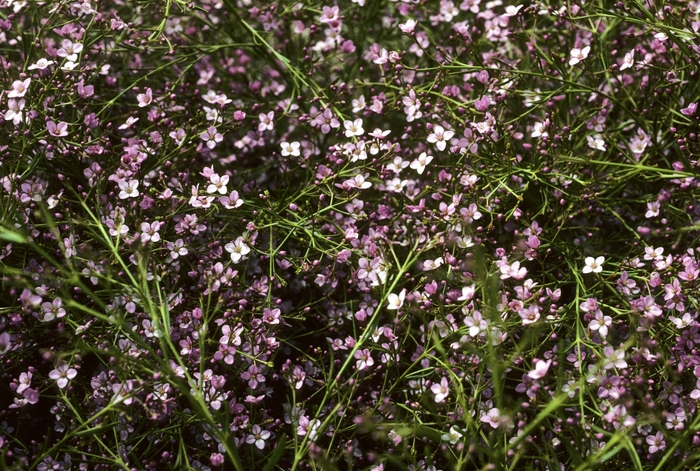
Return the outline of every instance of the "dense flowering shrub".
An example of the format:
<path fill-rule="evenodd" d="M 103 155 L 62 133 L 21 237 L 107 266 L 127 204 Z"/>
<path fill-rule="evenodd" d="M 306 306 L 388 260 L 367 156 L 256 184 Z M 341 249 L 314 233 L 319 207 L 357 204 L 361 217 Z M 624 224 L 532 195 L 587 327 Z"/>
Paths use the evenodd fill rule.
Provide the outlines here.
<path fill-rule="evenodd" d="M 676 469 L 698 467 L 700 378 L 698 311 L 700 205 L 698 199 L 699 2 L 545 2 L 378 0 L 298 1 L 0 1 L 0 157 L 1 265 L 0 346 L 0 466 L 4 469 L 550 469 Z"/>

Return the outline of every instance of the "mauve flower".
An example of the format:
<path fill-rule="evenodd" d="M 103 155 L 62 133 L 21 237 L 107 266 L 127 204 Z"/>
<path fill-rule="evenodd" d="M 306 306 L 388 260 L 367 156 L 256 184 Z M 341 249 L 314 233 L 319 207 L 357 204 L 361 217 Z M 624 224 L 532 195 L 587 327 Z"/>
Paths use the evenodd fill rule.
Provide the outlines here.
<path fill-rule="evenodd" d="M 57 124 L 51 120 L 47 122 L 47 129 L 50 135 L 57 137 L 64 137 L 68 135 L 68 124 L 65 122 L 60 122 Z"/>

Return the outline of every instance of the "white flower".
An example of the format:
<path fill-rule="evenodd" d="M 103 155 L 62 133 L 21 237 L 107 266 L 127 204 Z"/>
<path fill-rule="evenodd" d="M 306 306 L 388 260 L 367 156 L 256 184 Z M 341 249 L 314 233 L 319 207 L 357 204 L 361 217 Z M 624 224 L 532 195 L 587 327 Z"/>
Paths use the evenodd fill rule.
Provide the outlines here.
<path fill-rule="evenodd" d="M 360 136 L 360 135 L 364 134 L 363 123 L 362 119 L 359 118 L 353 121 L 347 120 L 344 122 L 345 132 L 346 137 Z"/>
<path fill-rule="evenodd" d="M 300 156 L 300 143 L 295 141 L 291 143 L 285 142 L 281 142 L 281 156 Z"/>
<path fill-rule="evenodd" d="M 426 152 L 424 152 L 419 155 L 417 159 L 410 164 L 410 168 L 416 170 L 419 174 L 423 173 L 427 165 L 433 160 L 432 156 L 426 154 Z"/>
<path fill-rule="evenodd" d="M 542 122 L 538 122 L 534 124 L 533 128 L 533 132 L 531 133 L 531 137 L 535 138 L 536 137 L 546 137 L 549 135 L 548 134 L 545 130 L 546 124 Z"/>
<path fill-rule="evenodd" d="M 584 274 L 589 273 L 599 273 L 603 270 L 602 266 L 605 261 L 605 257 L 600 256 L 596 258 L 590 257 L 586 257 L 585 261 L 585 265 L 582 271 Z"/>
<path fill-rule="evenodd" d="M 246 245 L 242 237 L 238 237 L 235 241 L 230 243 L 225 246 L 225 250 L 231 254 L 231 260 L 236 263 L 241 260 L 243 256 L 244 256 L 250 252 L 250 248 Z"/>
<path fill-rule="evenodd" d="M 49 65 L 51 65 L 55 63 L 54 61 L 48 60 L 45 58 L 40 58 L 37 62 L 28 66 L 28 70 L 36 70 L 34 69 L 42 70 L 46 69 Z"/>
<path fill-rule="evenodd" d="M 25 106 L 25 100 L 23 99 L 17 100 L 13 98 L 8 100 L 8 109 L 6 112 L 4 117 L 6 121 L 12 121 L 15 126 L 21 122 L 23 118 L 23 110 Z"/>
<path fill-rule="evenodd" d="M 513 6 L 514 5 L 510 5 L 506 7 L 506 12 L 503 16 L 511 17 L 517 15 L 517 14 L 523 7 L 523 5 Z"/>
<path fill-rule="evenodd" d="M 456 427 L 457 426 L 452 426 L 450 429 L 449 433 L 446 433 L 441 436 L 442 440 L 446 441 L 454 445 L 455 444 L 459 441 L 459 439 L 463 436 Z"/>
<path fill-rule="evenodd" d="M 126 199 L 132 197 L 136 197 L 140 194 L 138 190 L 139 182 L 136 180 L 131 180 L 127 182 L 126 180 L 123 180 L 118 183 L 120 189 L 119 198 L 122 199 Z"/>
<path fill-rule="evenodd" d="M 600 134 L 595 134 L 592 136 L 587 136 L 588 145 L 589 147 L 597 150 L 604 151 L 606 150 L 605 142 Z"/>
<path fill-rule="evenodd" d="M 569 65 L 573 66 L 577 64 L 587 58 L 590 51 L 590 46 L 587 46 L 581 49 L 577 48 L 572 49 L 570 53 L 571 57 L 569 61 Z"/>
<path fill-rule="evenodd" d="M 438 258 L 433 261 L 434 260 L 428 260 L 424 261 L 423 266 L 424 270 L 427 271 L 433 270 L 437 268 L 442 265 L 444 261 L 443 257 L 438 257 Z"/>
<path fill-rule="evenodd" d="M 70 380 L 74 378 L 77 374 L 77 370 L 70 368 L 68 364 L 62 361 L 60 361 L 56 368 L 49 373 L 49 379 L 57 380 L 57 384 L 59 388 L 65 388 Z"/>
<path fill-rule="evenodd" d="M 621 71 L 630 68 L 634 65 L 634 58 L 635 50 L 631 50 L 630 52 L 626 53 L 624 59 L 623 63 L 620 67 L 619 70 Z"/>
<path fill-rule="evenodd" d="M 391 292 L 388 296 L 387 303 L 388 301 L 387 309 L 392 310 L 396 310 L 400 309 L 403 305 L 406 293 L 405 288 L 397 295 Z"/>
<path fill-rule="evenodd" d="M 215 173 L 209 176 L 210 183 L 207 187 L 206 192 L 210 194 L 213 193 L 218 192 L 223 195 L 228 191 L 226 186 L 229 180 L 229 175 L 220 176 Z"/>
<path fill-rule="evenodd" d="M 126 122 L 118 127 L 119 130 L 127 129 L 133 124 L 139 120 L 139 118 L 132 117 L 128 117 Z"/>

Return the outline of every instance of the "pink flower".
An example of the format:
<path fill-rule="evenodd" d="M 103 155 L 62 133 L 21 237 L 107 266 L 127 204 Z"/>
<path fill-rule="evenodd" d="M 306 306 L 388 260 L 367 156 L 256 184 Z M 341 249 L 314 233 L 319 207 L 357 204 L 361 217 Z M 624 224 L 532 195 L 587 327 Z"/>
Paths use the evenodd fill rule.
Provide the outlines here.
<path fill-rule="evenodd" d="M 431 386 L 431 390 L 435 395 L 435 402 L 439 403 L 443 402 L 445 398 L 449 395 L 449 384 L 447 378 L 443 377 L 440 383 L 436 383 Z"/>
<path fill-rule="evenodd" d="M 47 129 L 50 135 L 57 137 L 64 137 L 68 135 L 68 130 L 67 132 L 68 124 L 65 122 L 60 122 L 57 124 L 51 120 L 47 122 Z"/>
<path fill-rule="evenodd" d="M 259 116 L 260 123 L 258 126 L 258 131 L 261 132 L 268 130 L 271 131 L 274 127 L 274 113 L 275 112 L 271 111 L 267 114 L 261 113 Z"/>
<path fill-rule="evenodd" d="M 57 55 L 67 59 L 67 61 L 74 62 L 78 60 L 78 55 L 82 50 L 84 46 L 80 43 L 74 43 L 68 39 L 64 39 L 62 42 L 62 47 L 57 51 Z"/>
<path fill-rule="evenodd" d="M 213 150 L 219 142 L 223 141 L 223 135 L 218 132 L 216 127 L 210 126 L 206 131 L 200 134 L 201 139 L 205 141 L 208 148 Z"/>
<path fill-rule="evenodd" d="M 358 360 L 356 364 L 357 369 L 361 371 L 367 369 L 373 365 L 374 361 L 372 358 L 368 349 L 358 350 L 354 353 L 354 358 Z"/>
<path fill-rule="evenodd" d="M 147 106 L 153 101 L 152 92 L 151 88 L 147 88 L 145 92 L 145 93 L 137 95 L 138 106 L 141 107 L 145 107 Z"/>
<path fill-rule="evenodd" d="M 77 374 L 77 370 L 70 368 L 68 364 L 62 361 L 60 361 L 56 368 L 49 373 L 49 378 L 56 380 L 59 388 L 65 388 L 70 380 L 74 378 Z"/>
<path fill-rule="evenodd" d="M 8 92 L 7 97 L 10 98 L 19 98 L 23 97 L 28 89 L 31 82 L 31 78 L 28 78 L 23 81 L 18 80 L 14 81 L 12 85 L 12 89 Z"/>
<path fill-rule="evenodd" d="M 528 372 L 527 376 L 533 379 L 540 379 L 547 375 L 546 374 L 553 360 L 541 361 L 543 360 L 536 360 L 535 369 Z"/>
<path fill-rule="evenodd" d="M 456 134 L 452 131 L 446 131 L 441 125 L 435 125 L 432 132 L 428 137 L 427 140 L 430 143 L 435 143 L 437 148 L 441 151 L 445 150 L 447 142 Z"/>

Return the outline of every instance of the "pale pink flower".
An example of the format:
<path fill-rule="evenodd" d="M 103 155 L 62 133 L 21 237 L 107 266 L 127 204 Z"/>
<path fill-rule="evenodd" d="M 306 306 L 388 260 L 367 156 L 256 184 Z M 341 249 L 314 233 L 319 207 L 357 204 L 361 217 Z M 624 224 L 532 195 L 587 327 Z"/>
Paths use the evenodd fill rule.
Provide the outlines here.
<path fill-rule="evenodd" d="M 600 256 L 596 258 L 590 257 L 585 257 L 585 265 L 582 271 L 584 274 L 589 273 L 598 273 L 602 272 L 603 268 L 602 266 L 605 261 L 605 257 Z"/>
<path fill-rule="evenodd" d="M 201 139 L 205 141 L 208 148 L 213 150 L 219 142 L 223 141 L 223 135 L 218 132 L 216 127 L 210 126 L 206 131 L 200 134 Z"/>
<path fill-rule="evenodd" d="M 141 107 L 145 107 L 151 104 L 152 100 L 153 102 L 152 89 L 150 88 L 146 88 L 145 93 L 139 94 L 137 96 L 138 106 Z"/>
<path fill-rule="evenodd" d="M 259 116 L 260 122 L 258 126 L 258 131 L 263 132 L 267 130 L 270 131 L 274 129 L 274 113 L 275 112 L 271 111 L 266 114 L 262 112 Z"/>
<path fill-rule="evenodd" d="M 535 369 L 528 372 L 527 376 L 533 379 L 540 379 L 545 377 L 552 362 L 552 360 L 542 361 L 544 360 L 536 360 Z"/>
<path fill-rule="evenodd" d="M 60 122 L 57 124 L 51 120 L 47 122 L 47 129 L 50 135 L 56 137 L 64 137 L 68 135 L 68 123 L 64 122 Z"/>
<path fill-rule="evenodd" d="M 24 96 L 29 88 L 31 82 L 31 78 L 28 78 L 23 81 L 18 80 L 14 81 L 12 85 L 12 89 L 8 92 L 7 97 L 10 98 L 20 98 Z"/>
<path fill-rule="evenodd" d="M 121 180 L 118 184 L 120 189 L 119 198 L 121 199 L 125 199 L 139 196 L 140 192 L 138 190 L 139 183 L 138 180 L 131 180 L 127 182 L 126 180 Z"/>
<path fill-rule="evenodd" d="M 434 126 L 431 134 L 427 138 L 428 143 L 435 143 L 437 148 L 441 151 L 445 150 L 447 143 L 454 135 L 454 131 L 445 130 L 441 125 Z"/>
<path fill-rule="evenodd" d="M 354 358 L 357 359 L 356 365 L 357 369 L 361 371 L 367 369 L 373 365 L 374 361 L 372 358 L 368 349 L 358 350 L 354 353 Z"/>
<path fill-rule="evenodd" d="M 59 388 L 65 388 L 70 380 L 74 378 L 77 374 L 77 370 L 70 368 L 68 364 L 62 361 L 60 361 L 56 368 L 49 373 L 49 378 L 56 380 Z"/>
<path fill-rule="evenodd" d="M 362 119 L 358 118 L 353 121 L 347 120 L 343 123 L 345 130 L 345 136 L 348 137 L 359 136 L 364 134 L 363 123 Z"/>
<path fill-rule="evenodd" d="M 396 310 L 400 309 L 403 305 L 406 293 L 406 289 L 404 289 L 397 295 L 391 292 L 388 296 L 387 301 L 387 310 Z"/>
<path fill-rule="evenodd" d="M 82 50 L 84 46 L 80 43 L 74 43 L 68 39 L 64 39 L 61 44 L 62 47 L 58 49 L 56 54 L 60 57 L 68 59 L 66 61 L 74 62 L 78 60 L 78 55 Z"/>
<path fill-rule="evenodd" d="M 449 384 L 447 378 L 443 377 L 440 383 L 435 383 L 431 386 L 431 390 L 435 395 L 435 402 L 440 403 L 444 401 L 449 394 Z"/>
<path fill-rule="evenodd" d="M 591 47 L 586 45 L 583 49 L 575 48 L 571 50 L 570 55 L 569 66 L 573 66 L 584 60 L 588 57 Z"/>

